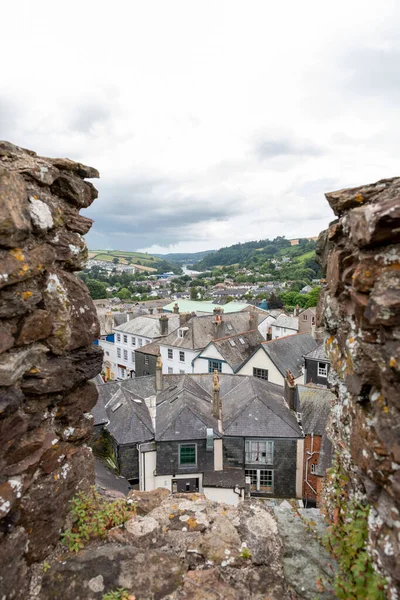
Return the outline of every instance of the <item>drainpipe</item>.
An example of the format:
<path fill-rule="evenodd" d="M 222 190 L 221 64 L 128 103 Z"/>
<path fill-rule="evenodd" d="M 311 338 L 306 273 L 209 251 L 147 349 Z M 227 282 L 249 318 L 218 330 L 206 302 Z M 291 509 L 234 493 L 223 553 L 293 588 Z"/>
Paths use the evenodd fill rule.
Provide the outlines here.
<path fill-rule="evenodd" d="M 319 454 L 319 452 L 314 452 L 313 449 L 314 434 L 312 432 L 311 437 L 311 452 L 307 450 L 307 454 L 309 454 L 309 455 L 306 459 L 305 479 L 305 483 L 308 485 L 315 495 L 317 495 L 317 492 L 308 481 L 308 469 L 309 461 L 313 456 L 315 454 Z"/>
<path fill-rule="evenodd" d="M 146 491 L 145 476 L 145 453 L 141 453 L 141 445 L 140 443 L 135 446 L 138 450 L 139 454 L 139 487 L 140 491 Z M 143 465 L 142 463 L 143 460 Z"/>

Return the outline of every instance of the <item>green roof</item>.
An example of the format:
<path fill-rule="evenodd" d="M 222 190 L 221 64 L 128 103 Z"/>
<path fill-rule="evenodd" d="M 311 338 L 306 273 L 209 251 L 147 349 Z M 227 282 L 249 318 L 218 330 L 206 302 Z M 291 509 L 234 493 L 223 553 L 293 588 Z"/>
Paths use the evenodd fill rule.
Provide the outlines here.
<path fill-rule="evenodd" d="M 224 314 L 239 312 L 248 307 L 249 303 L 239 302 L 235 302 L 233 301 L 221 306 L 213 304 L 212 301 L 203 301 L 181 300 L 176 300 L 163 307 L 164 312 L 172 312 L 176 303 L 179 307 L 179 312 L 192 312 L 209 314 L 213 313 L 214 308 L 218 307 L 223 309 Z"/>

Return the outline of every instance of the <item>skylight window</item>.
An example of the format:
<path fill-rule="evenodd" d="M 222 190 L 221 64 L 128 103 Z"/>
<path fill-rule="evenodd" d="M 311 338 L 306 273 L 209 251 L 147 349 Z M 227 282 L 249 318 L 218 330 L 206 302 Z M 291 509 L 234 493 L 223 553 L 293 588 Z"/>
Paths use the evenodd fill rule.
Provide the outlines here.
<path fill-rule="evenodd" d="M 239 337 L 239 339 L 240 343 L 244 345 L 245 343 L 245 339 L 244 341 L 243 337 Z"/>
<path fill-rule="evenodd" d="M 229 340 L 229 342 L 232 347 L 236 346 L 235 342 L 233 341 L 235 340 Z"/>
<path fill-rule="evenodd" d="M 229 322 L 227 325 L 228 330 L 232 330 L 233 328 L 231 324 Z"/>
<path fill-rule="evenodd" d="M 117 411 L 119 407 L 120 408 L 122 406 L 122 402 L 120 402 L 115 405 L 116 406 L 111 407 L 111 409 L 113 413 Z"/>

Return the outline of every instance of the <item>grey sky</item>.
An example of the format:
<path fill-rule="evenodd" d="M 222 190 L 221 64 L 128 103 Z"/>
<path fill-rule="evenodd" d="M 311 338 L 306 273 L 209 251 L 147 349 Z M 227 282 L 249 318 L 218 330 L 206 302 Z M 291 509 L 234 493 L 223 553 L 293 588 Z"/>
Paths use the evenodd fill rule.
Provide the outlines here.
<path fill-rule="evenodd" d="M 91 248 L 146 249 L 152 251 L 197 251 L 264 237 L 316 235 L 333 218 L 323 192 L 397 175 L 400 150 L 400 118 L 398 110 L 400 91 L 400 3 L 395 0 L 337 0 L 330 4 L 319 1 L 216 0 L 121 0 L 112 4 L 103 0 L 70 0 L 67 8 L 49 0 L 13 0 L 2 7 L 2 46 L 8 49 L 3 61 L 0 94 L 0 137 L 45 155 L 67 156 L 100 169 L 99 198 L 85 214 L 96 220 L 87 238 Z"/>

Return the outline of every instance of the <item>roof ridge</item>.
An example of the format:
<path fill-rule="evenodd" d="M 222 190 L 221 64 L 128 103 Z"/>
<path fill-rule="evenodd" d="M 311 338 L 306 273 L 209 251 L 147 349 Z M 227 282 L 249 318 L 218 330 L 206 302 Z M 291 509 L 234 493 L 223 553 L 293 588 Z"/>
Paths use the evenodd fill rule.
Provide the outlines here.
<path fill-rule="evenodd" d="M 253 329 L 251 330 L 247 330 L 243 332 L 241 332 L 220 338 L 216 338 L 210 341 L 214 342 L 217 342 L 227 340 L 232 338 L 237 337 L 248 334 L 249 333 L 258 332 L 258 329 Z"/>
<path fill-rule="evenodd" d="M 282 336 L 275 339 L 262 342 L 261 341 L 261 345 L 265 345 L 270 343 L 280 341 L 278 340 L 286 339 L 292 337 L 294 337 L 300 335 L 307 335 L 305 334 L 312 335 L 308 333 L 310 332 L 298 332 L 300 333 L 285 335 L 287 336 Z"/>

